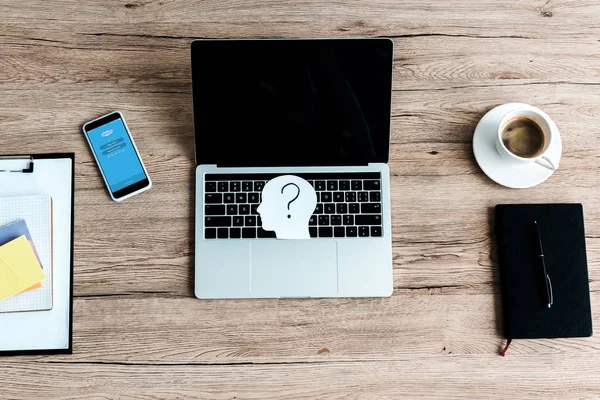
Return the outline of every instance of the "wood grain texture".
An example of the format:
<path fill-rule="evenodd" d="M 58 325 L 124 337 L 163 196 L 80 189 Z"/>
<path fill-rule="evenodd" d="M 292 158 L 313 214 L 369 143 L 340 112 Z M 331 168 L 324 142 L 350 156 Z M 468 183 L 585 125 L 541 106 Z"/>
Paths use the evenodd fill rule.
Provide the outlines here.
<path fill-rule="evenodd" d="M 7 398 L 41 398 L 52 400 L 66 398 L 73 399 L 114 400 L 126 398 L 137 399 L 196 399 L 225 400 L 276 399 L 305 400 L 321 398 L 336 399 L 414 399 L 416 393 L 439 399 L 470 399 L 474 398 L 503 399 L 518 394 L 519 398 L 543 399 L 552 398 L 575 398 L 584 391 L 593 396 L 593 391 L 600 383 L 593 354 L 574 354 L 566 359 L 560 355 L 531 355 L 509 358 L 486 355 L 475 357 L 448 356 L 433 358 L 414 356 L 391 361 L 328 362 L 222 366 L 218 365 L 203 366 L 182 364 L 169 366 L 69 363 L 46 361 L 11 364 L 0 362 L 0 368 L 7 369 L 20 378 L 20 384 L 15 384 L 9 374 L 0 375 L 0 383 Z M 538 372 L 542 364 L 548 369 L 543 375 Z"/>
<path fill-rule="evenodd" d="M 498 267 L 494 245 L 492 208 L 498 203 L 579 202 L 584 204 L 593 322 L 600 323 L 600 199 L 598 195 L 600 164 L 600 3 L 586 0 L 484 1 L 340 1 L 207 1 L 171 0 L 80 2 L 69 0 L 0 1 L 0 154 L 74 150 L 76 156 L 74 355 L 0 358 L 0 398 L 167 399 L 460 398 L 599 398 L 600 343 L 597 338 L 515 341 L 504 359 L 496 354 L 503 344 Z M 394 84 L 390 159 L 393 221 L 394 295 L 384 299 L 349 299 L 198 301 L 192 296 L 194 168 L 189 42 L 198 37 L 351 37 L 392 36 L 395 45 Z M 489 181 L 474 161 L 471 142 L 476 123 L 491 108 L 511 100 L 538 105 L 552 117 L 561 131 L 564 151 L 560 169 L 544 184 L 528 190 L 509 190 Z M 119 204 L 111 203 L 80 129 L 83 122 L 114 109 L 123 111 L 154 182 L 153 190 Z"/>

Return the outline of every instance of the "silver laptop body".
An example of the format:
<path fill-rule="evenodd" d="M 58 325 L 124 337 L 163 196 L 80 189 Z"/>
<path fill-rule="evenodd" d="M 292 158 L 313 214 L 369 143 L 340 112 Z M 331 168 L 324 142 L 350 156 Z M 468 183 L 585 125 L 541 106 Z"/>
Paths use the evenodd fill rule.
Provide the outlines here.
<path fill-rule="evenodd" d="M 393 47 L 391 39 L 373 39 L 305 39 L 195 40 L 191 47 L 196 151 L 195 296 L 202 299 L 233 298 L 389 297 L 393 292 L 389 155 L 389 136 Z M 296 217 L 301 221 L 297 230 L 287 227 Z M 276 199 L 277 203 L 267 202 L 267 197 Z"/>

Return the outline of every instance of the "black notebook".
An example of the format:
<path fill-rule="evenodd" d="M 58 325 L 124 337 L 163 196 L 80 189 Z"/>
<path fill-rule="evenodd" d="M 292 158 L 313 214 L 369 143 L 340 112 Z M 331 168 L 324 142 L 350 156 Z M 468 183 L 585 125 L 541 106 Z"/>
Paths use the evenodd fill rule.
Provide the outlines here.
<path fill-rule="evenodd" d="M 519 205 L 496 205 L 496 228 L 501 277 L 505 336 L 510 339 L 536 338 L 583 337 L 592 336 L 592 324 L 582 204 L 523 204 Z M 540 242 L 543 250 L 546 274 L 540 256 Z"/>

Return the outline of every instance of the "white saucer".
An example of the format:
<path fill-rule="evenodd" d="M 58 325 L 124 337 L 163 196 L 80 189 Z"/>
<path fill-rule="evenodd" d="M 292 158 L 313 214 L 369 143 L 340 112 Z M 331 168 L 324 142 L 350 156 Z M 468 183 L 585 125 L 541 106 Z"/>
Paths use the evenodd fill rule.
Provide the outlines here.
<path fill-rule="evenodd" d="M 503 116 L 514 109 L 521 108 L 526 108 L 534 110 L 546 115 L 540 110 L 530 105 L 519 103 L 507 103 L 494 108 L 484 115 L 476 127 L 473 138 L 473 149 L 475 158 L 479 166 L 487 176 L 498 184 L 511 188 L 528 188 L 540 184 L 552 175 L 553 171 L 534 162 L 528 164 L 512 163 L 502 158 L 498 153 L 495 146 L 498 124 Z M 552 159 L 560 161 L 562 150 L 562 141 L 558 129 L 552 120 L 548 117 L 551 127 L 557 140 L 553 139 L 548 151 Z"/>

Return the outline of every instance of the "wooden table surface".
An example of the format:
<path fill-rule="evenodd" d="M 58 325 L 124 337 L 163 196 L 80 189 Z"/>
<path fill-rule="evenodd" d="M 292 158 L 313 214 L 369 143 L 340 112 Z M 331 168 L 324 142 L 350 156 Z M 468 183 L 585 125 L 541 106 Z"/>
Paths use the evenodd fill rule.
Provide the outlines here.
<path fill-rule="evenodd" d="M 509 202 L 580 202 L 584 204 L 593 323 L 600 324 L 600 152 L 600 3 L 588 0 L 540 1 L 479 0 L 409 1 L 156 0 L 138 1 L 0 0 L 0 154 L 75 151 L 76 170 L 73 355 L 0 358 L 0 399 L 34 399 L 215 399 L 416 398 L 600 398 L 600 338 L 514 341 L 505 358 L 498 355 L 503 343 L 499 276 L 493 236 L 493 206 Z M 396 44 L 390 165 L 393 226 L 394 291 L 391 298 L 349 299 L 201 301 L 193 298 L 194 188 L 193 126 L 189 46 L 191 39 L 205 37 L 356 37 L 391 36 Z M 542 185 L 531 189 L 513 190 L 499 186 L 485 176 L 474 161 L 471 142 L 476 122 L 494 106 L 511 101 L 530 103 L 549 113 L 561 131 L 564 149 L 560 169 Z M 84 122 L 116 108 L 124 113 L 155 185 L 152 190 L 118 205 L 110 200 L 80 129 Z"/>

